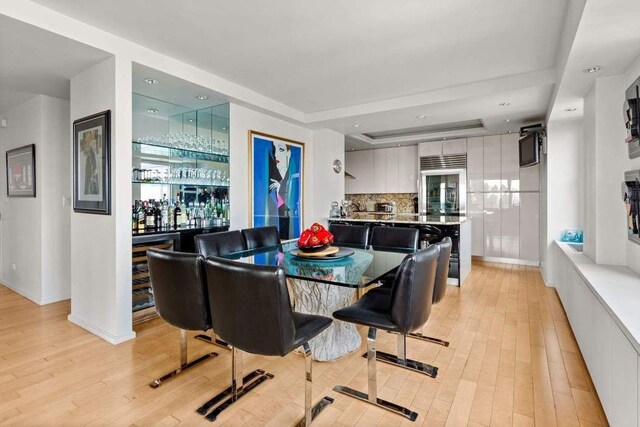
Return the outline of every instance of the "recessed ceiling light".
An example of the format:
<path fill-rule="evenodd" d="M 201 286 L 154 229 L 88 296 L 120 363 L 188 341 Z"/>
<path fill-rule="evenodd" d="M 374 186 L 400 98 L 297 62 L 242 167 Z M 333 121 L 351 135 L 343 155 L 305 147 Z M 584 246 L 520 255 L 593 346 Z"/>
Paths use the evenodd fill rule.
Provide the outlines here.
<path fill-rule="evenodd" d="M 226 130 L 227 128 L 226 127 L 222 127 L 222 130 Z"/>
<path fill-rule="evenodd" d="M 188 119 L 188 122 L 193 123 L 194 121 L 194 119 Z"/>
<path fill-rule="evenodd" d="M 398 147 L 402 146 L 400 145 L 402 144 L 397 144 Z"/>
<path fill-rule="evenodd" d="M 563 110 L 566 112 L 573 112 L 577 110 L 577 108 L 571 107 L 572 108 L 567 108 Z"/>
<path fill-rule="evenodd" d="M 149 108 L 148 107 L 147 112 L 150 113 L 154 114 L 159 112 L 160 111 L 154 108 Z"/>
<path fill-rule="evenodd" d="M 421 115 L 417 115 L 416 118 L 421 120 L 426 118 L 426 115 L 422 114 Z"/>
<path fill-rule="evenodd" d="M 447 140 L 447 138 L 445 137 L 441 138 L 444 140 Z"/>
<path fill-rule="evenodd" d="M 196 98 L 200 100 L 204 100 L 208 99 L 208 96 L 206 95 L 197 95 Z"/>
<path fill-rule="evenodd" d="M 356 128 L 361 126 L 359 125 L 361 124 L 353 124 L 353 127 L 357 127 Z"/>
<path fill-rule="evenodd" d="M 356 151 L 355 148 L 350 151 Z"/>
<path fill-rule="evenodd" d="M 504 122 L 508 122 L 507 123 L 511 121 L 511 119 L 505 119 Z"/>
<path fill-rule="evenodd" d="M 594 73 L 599 71 L 604 67 L 600 65 L 596 65 L 596 66 L 589 67 L 585 69 L 582 70 L 582 72 L 587 73 Z"/>
<path fill-rule="evenodd" d="M 510 130 L 508 130 L 508 134 L 511 134 L 513 132 Z"/>
<path fill-rule="evenodd" d="M 503 102 L 497 105 L 501 106 L 499 107 L 504 107 L 512 105 L 508 102 Z"/>
<path fill-rule="evenodd" d="M 146 78 L 145 77 L 144 82 L 151 85 L 158 85 L 160 83 L 159 80 L 152 78 Z"/>

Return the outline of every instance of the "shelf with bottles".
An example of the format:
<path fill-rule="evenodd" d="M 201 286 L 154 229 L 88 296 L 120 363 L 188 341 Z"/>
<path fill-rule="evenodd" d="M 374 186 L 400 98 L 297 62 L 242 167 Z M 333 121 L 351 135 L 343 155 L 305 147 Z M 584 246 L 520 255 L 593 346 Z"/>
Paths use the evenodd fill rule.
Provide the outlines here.
<path fill-rule="evenodd" d="M 136 200 L 132 207 L 132 231 L 141 232 L 190 228 L 204 228 L 222 226 L 229 221 L 229 200 L 227 196 L 223 198 L 211 198 L 206 201 L 192 201 L 188 203 L 183 200 L 171 202 L 165 198 L 160 201 L 150 200 L 146 201 Z"/>
<path fill-rule="evenodd" d="M 203 168 L 177 167 L 161 167 L 152 169 L 144 168 L 134 168 L 132 172 L 132 183 L 143 184 L 185 185 L 224 187 L 229 187 L 230 179 L 226 170 Z"/>
<path fill-rule="evenodd" d="M 182 148 L 177 146 L 159 145 L 159 143 L 154 143 L 155 140 L 150 138 L 139 138 L 138 141 L 133 141 L 132 146 L 133 154 L 143 156 L 149 159 L 155 158 L 160 159 L 172 158 L 194 160 L 201 160 L 222 163 L 229 163 L 229 157 L 228 148 L 218 152 L 204 151 L 198 151 L 198 147 L 194 146 L 189 148 Z"/>

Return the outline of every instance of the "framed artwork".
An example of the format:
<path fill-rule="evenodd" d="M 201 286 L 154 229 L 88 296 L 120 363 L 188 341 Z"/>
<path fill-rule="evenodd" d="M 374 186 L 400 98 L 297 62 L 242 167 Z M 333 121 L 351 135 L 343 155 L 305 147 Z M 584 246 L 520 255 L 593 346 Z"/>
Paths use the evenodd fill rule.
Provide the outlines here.
<path fill-rule="evenodd" d="M 73 180 L 74 194 L 73 207 L 75 212 L 79 212 L 109 215 L 111 211 L 110 194 L 111 188 L 110 183 L 111 179 L 110 166 L 110 111 L 105 111 L 100 113 L 74 121 L 73 126 L 73 136 L 74 140 L 73 149 Z"/>
<path fill-rule="evenodd" d="M 36 197 L 36 180 L 35 145 L 31 144 L 18 148 L 6 151 L 7 197 Z"/>
<path fill-rule="evenodd" d="M 249 176 L 250 217 L 249 222 L 252 227 L 274 226 L 278 228 L 281 240 L 298 238 L 303 228 L 304 174 L 304 143 L 254 131 L 249 131 Z"/>

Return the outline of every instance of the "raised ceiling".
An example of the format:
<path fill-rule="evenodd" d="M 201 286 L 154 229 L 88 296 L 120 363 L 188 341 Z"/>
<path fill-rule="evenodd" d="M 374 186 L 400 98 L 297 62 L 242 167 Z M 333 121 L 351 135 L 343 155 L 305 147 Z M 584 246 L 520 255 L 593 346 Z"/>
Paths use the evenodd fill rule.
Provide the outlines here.
<path fill-rule="evenodd" d="M 240 84 L 301 111 L 308 126 L 330 128 L 346 134 L 354 134 L 451 123 L 463 120 L 482 120 L 488 133 L 496 133 L 545 116 L 554 81 L 557 48 L 568 0 L 459 0 L 455 1 L 407 0 L 392 2 L 385 0 L 330 0 L 319 2 L 246 0 L 241 2 L 196 0 L 178 3 L 170 0 L 117 0 L 108 2 L 93 0 L 35 0 L 35 2 Z M 477 107 L 494 101 L 511 103 L 512 110 L 498 108 L 497 103 L 483 110 Z M 428 115 L 424 122 L 416 122 L 416 115 Z"/>
<path fill-rule="evenodd" d="M 70 78 L 87 68 L 107 58 L 107 53 L 1 15 L 0 17 L 0 115 L 39 94 L 65 99 L 69 99 Z"/>

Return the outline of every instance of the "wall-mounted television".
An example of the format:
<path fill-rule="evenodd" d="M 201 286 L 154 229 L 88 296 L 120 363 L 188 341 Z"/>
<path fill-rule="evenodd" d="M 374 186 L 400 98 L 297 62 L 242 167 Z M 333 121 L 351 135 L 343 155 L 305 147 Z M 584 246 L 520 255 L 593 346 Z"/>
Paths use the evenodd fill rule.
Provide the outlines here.
<path fill-rule="evenodd" d="M 623 110 L 626 132 L 625 142 L 628 144 L 629 158 L 640 157 L 640 95 L 639 90 L 640 78 L 630 86 L 625 93 L 625 100 Z"/>
<path fill-rule="evenodd" d="M 534 165 L 539 163 L 539 134 L 536 132 L 529 132 L 523 137 L 519 141 L 519 153 L 520 167 L 525 167 Z"/>

